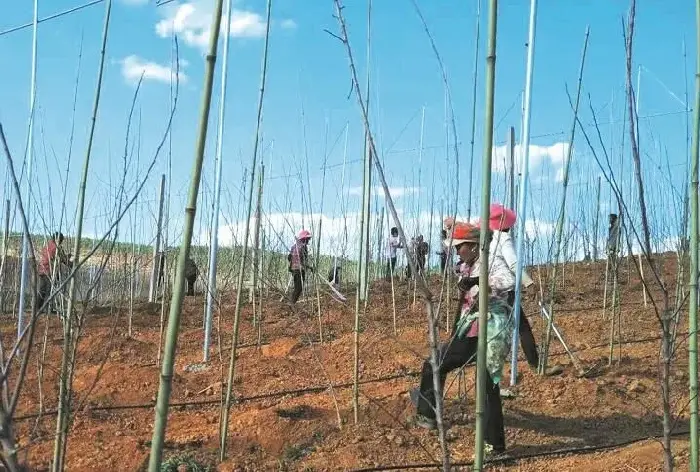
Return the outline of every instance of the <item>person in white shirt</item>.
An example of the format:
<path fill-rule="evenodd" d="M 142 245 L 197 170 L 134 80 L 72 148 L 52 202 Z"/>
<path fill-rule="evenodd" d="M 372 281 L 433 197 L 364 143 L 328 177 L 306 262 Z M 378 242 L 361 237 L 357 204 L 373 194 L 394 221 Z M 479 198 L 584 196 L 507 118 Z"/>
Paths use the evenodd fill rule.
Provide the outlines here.
<path fill-rule="evenodd" d="M 509 306 L 513 307 L 515 299 L 515 275 L 517 264 L 517 258 L 513 242 L 510 236 L 510 229 L 514 226 L 517 217 L 514 211 L 499 204 L 491 204 L 490 209 L 489 229 L 493 232 L 489 250 L 491 257 L 502 259 L 512 275 L 512 284 L 507 291 Z M 522 347 L 528 363 L 532 369 L 537 369 L 539 362 L 538 349 L 528 320 L 521 305 L 520 312 L 519 335 Z M 530 287 L 534 282 L 523 268 L 522 279 L 522 285 L 526 288 Z"/>
<path fill-rule="evenodd" d="M 389 279 L 393 276 L 395 270 L 397 259 L 397 249 L 398 249 L 403 247 L 400 241 L 399 236 L 398 230 L 396 227 L 392 227 L 390 231 L 390 235 L 387 241 L 386 253 L 387 261 L 386 278 Z"/>

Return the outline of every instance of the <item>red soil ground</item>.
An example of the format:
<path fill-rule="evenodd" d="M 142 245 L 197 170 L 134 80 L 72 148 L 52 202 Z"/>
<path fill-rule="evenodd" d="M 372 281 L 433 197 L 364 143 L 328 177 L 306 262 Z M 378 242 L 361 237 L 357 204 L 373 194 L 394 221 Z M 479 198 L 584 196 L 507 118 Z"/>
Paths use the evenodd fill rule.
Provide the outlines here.
<path fill-rule="evenodd" d="M 396 336 L 394 330 L 390 287 L 379 281 L 372 287 L 371 301 L 361 327 L 361 380 L 359 423 L 354 425 L 351 390 L 353 358 L 353 299 L 344 305 L 326 296 L 321 303 L 324 343 L 318 343 L 319 325 L 314 303 L 300 304 L 294 313 L 271 294 L 264 302 L 263 346 L 240 348 L 233 390 L 240 401 L 231 409 L 227 461 L 217 464 L 219 406 L 227 369 L 232 332 L 233 300 L 225 300 L 214 335 L 223 341 L 221 354 L 216 341 L 208 368 L 197 372 L 186 367 L 202 361 L 202 297 L 186 300 L 179 339 L 171 403 L 201 402 L 197 405 L 170 407 L 165 458 L 185 452 L 194 454 L 199 461 L 223 471 L 296 470 L 349 470 L 366 467 L 436 462 L 441 458 L 436 434 L 411 426 L 412 407 L 406 392 L 415 385 L 423 357 L 427 354 L 425 314 L 421 304 L 411 307 L 412 293 L 404 283 L 397 286 Z M 543 378 L 530 371 L 523 359 L 517 398 L 504 400 L 508 455 L 516 457 L 586 446 L 597 446 L 655 436 L 661 432 L 661 404 L 658 384 L 659 354 L 659 327 L 653 307 L 643 305 L 639 278 L 622 270 L 621 340 L 628 343 L 615 348 L 616 363 L 608 367 L 610 322 L 604 319 L 601 300 L 604 265 L 568 265 L 558 297 L 556 323 L 586 368 L 596 367 L 596 376 L 581 379 L 559 342 L 553 341 L 551 362 L 564 366 L 563 375 Z M 127 337 L 127 310 L 105 309 L 90 315 L 80 344 L 74 384 L 77 410 L 70 432 L 67 457 L 67 470 L 140 470 L 147 464 L 159 377 L 158 359 L 160 307 L 143 304 L 135 310 L 133 338 Z M 40 321 L 28 374 L 17 413 L 20 456 L 34 470 L 48 470 L 53 447 L 58 370 L 60 365 L 62 330 L 54 316 L 49 322 L 43 373 L 39 375 L 45 320 Z M 552 471 L 661 471 L 661 445 L 651 438 L 619 448 L 595 452 L 522 459 L 493 465 L 493 470 Z M 455 376 L 448 377 L 447 416 L 452 423 L 448 438 L 453 461 L 470 462 L 474 443 L 474 367 L 465 368 L 466 398 L 459 400 Z M 678 414 L 677 431 L 687 431 L 687 356 L 682 333 L 672 372 L 674 414 Z M 240 341 L 249 346 L 257 340 L 250 307 L 244 309 Z M 532 293 L 524 303 L 538 342 L 544 326 Z M 687 467 L 687 437 L 679 434 L 672 448 L 678 467 Z M 313 392 L 274 395 L 249 401 L 246 397 L 320 386 Z M 13 340 L 12 320 L 5 320 L 2 330 L 5 347 Z M 666 258 L 665 275 L 671 283 L 675 272 L 672 258 Z M 143 408 L 104 410 L 99 407 L 147 405 Z M 685 313 L 681 314 L 681 333 L 688 331 Z"/>

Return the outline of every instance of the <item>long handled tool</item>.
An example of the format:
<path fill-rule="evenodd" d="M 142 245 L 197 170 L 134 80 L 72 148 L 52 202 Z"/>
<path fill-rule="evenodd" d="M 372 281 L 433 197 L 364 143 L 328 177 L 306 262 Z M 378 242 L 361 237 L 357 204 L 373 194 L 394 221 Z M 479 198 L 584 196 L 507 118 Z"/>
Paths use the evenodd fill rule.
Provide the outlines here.
<path fill-rule="evenodd" d="M 579 376 L 583 376 L 588 373 L 583 367 L 580 361 L 577 356 L 573 353 L 564 339 L 561 333 L 554 323 L 552 323 L 552 329 L 555 334 L 563 346 L 579 373 Z M 539 304 L 543 318 L 548 322 L 550 318 L 550 314 L 540 301 Z"/>
<path fill-rule="evenodd" d="M 317 278 L 327 285 L 330 289 L 334 296 L 340 300 L 340 301 L 345 302 L 347 301 L 347 298 L 341 293 L 329 282 L 319 275 L 315 274 Z"/>

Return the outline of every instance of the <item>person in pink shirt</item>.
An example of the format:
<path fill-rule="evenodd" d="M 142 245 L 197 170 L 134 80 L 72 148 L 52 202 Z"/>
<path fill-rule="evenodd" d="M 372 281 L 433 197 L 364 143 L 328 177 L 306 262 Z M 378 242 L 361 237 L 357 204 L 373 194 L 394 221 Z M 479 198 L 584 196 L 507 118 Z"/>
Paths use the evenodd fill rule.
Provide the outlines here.
<path fill-rule="evenodd" d="M 297 236 L 295 244 L 291 248 L 288 256 L 289 268 L 293 278 L 293 290 L 289 298 L 290 303 L 295 304 L 298 300 L 302 293 L 306 270 L 309 268 L 308 263 L 308 244 L 312 236 L 308 230 L 301 230 Z"/>
<path fill-rule="evenodd" d="M 61 246 L 64 240 L 63 233 L 55 233 L 42 250 L 40 261 L 37 268 L 38 282 L 38 287 L 36 303 L 37 308 L 37 312 L 41 312 L 51 292 L 54 271 L 57 269 L 56 260 L 61 264 L 72 265 L 68 256 L 66 256 Z"/>

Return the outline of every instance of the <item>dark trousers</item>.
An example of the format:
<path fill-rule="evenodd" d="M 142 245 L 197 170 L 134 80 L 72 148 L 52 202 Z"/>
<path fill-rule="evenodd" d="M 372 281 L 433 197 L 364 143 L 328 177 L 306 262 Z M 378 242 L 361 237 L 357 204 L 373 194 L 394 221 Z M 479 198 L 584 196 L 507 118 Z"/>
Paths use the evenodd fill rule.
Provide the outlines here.
<path fill-rule="evenodd" d="M 420 275 L 422 275 L 425 273 L 426 257 L 424 256 L 418 256 L 417 259 L 417 270 Z"/>
<path fill-rule="evenodd" d="M 478 338 L 463 338 L 454 338 L 451 342 L 442 344 L 439 350 L 439 362 L 440 390 L 442 391 L 448 373 L 476 360 Z M 486 397 L 485 414 L 486 424 L 485 439 L 488 444 L 492 445 L 497 452 L 503 451 L 505 447 L 505 438 L 502 407 L 499 386 L 493 382 L 487 371 L 486 386 Z M 433 386 L 433 373 L 430 361 L 426 360 L 423 365 L 421 376 L 420 395 L 417 410 L 420 415 L 433 419 L 435 418 L 435 392 Z"/>
<path fill-rule="evenodd" d="M 537 346 L 532 331 L 531 326 L 525 314 L 521 303 L 520 310 L 519 331 L 520 343 L 528 363 L 530 367 L 536 369 L 539 364 L 539 358 Z M 515 298 L 515 291 L 508 292 L 508 303 L 511 307 L 514 306 Z"/>
<path fill-rule="evenodd" d="M 440 263 L 441 273 L 444 273 L 446 265 L 447 265 L 447 254 L 443 252 L 443 253 L 440 254 Z"/>
<path fill-rule="evenodd" d="M 197 276 L 196 275 L 194 276 L 190 276 L 186 277 L 186 282 L 187 296 L 192 296 L 196 295 L 194 289 Z"/>
<path fill-rule="evenodd" d="M 301 295 L 303 290 L 303 282 L 305 279 L 305 272 L 301 270 L 292 270 L 293 282 L 293 290 L 291 294 L 290 299 L 291 303 L 296 303 Z"/>
<path fill-rule="evenodd" d="M 52 286 L 51 279 L 49 275 L 42 274 L 39 275 L 37 295 L 36 305 L 37 307 L 37 311 L 40 312 L 44 304 L 50 295 Z M 47 309 L 50 307 L 46 307 Z"/>
<path fill-rule="evenodd" d="M 390 279 L 395 270 L 397 259 L 397 257 L 390 257 L 388 261 L 387 260 L 386 275 L 386 279 Z"/>

